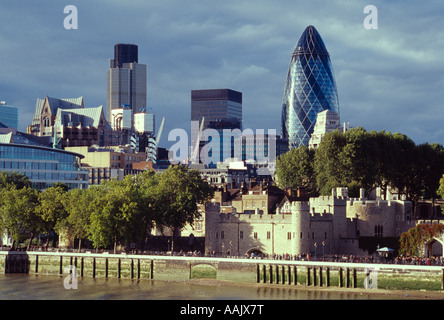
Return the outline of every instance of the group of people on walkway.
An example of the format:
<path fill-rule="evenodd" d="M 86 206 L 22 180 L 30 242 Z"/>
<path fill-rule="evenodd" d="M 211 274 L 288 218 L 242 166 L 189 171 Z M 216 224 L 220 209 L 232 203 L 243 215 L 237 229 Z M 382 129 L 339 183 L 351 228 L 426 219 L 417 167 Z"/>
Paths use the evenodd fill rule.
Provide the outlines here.
<path fill-rule="evenodd" d="M 406 257 L 398 257 L 395 259 L 395 263 L 398 264 L 419 265 L 443 266 L 444 264 L 444 259 L 442 256 L 438 257 L 433 256 L 431 257 L 415 257 L 410 256 Z"/>

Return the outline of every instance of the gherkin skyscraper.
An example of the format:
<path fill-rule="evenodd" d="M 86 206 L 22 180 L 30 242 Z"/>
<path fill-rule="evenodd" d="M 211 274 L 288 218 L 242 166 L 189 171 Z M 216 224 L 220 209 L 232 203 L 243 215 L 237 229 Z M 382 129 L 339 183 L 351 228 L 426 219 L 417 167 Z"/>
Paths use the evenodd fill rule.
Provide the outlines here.
<path fill-rule="evenodd" d="M 296 46 L 291 58 L 286 82 L 284 90 L 282 110 L 282 123 L 281 132 L 282 138 L 287 139 L 289 149 L 297 148 L 302 145 L 308 146 L 309 141 L 315 125 L 317 114 L 325 110 L 331 110 L 339 114 L 339 107 L 337 90 L 333 72 L 329 55 L 322 39 L 317 30 L 312 26 L 308 26 L 301 36 Z"/>

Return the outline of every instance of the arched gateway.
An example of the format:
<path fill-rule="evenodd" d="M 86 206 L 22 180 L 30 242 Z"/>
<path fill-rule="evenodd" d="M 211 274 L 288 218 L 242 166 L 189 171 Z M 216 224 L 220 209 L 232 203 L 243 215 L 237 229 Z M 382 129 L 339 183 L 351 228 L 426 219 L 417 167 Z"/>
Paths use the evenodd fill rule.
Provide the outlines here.
<path fill-rule="evenodd" d="M 441 237 L 434 237 L 429 241 L 425 243 L 424 248 L 424 255 L 429 258 L 433 256 L 444 256 L 444 235 L 439 236 Z"/>
<path fill-rule="evenodd" d="M 247 251 L 247 256 L 250 257 L 264 257 L 265 255 L 260 249 L 256 248 L 251 248 L 251 249 Z"/>

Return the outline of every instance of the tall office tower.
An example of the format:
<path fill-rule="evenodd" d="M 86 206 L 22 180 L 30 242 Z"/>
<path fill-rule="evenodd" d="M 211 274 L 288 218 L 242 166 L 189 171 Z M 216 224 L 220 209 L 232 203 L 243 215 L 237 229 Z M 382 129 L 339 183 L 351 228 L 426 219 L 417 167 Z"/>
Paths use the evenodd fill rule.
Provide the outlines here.
<path fill-rule="evenodd" d="M 191 90 L 191 119 L 192 123 L 191 128 L 191 155 L 193 155 L 196 145 L 198 135 L 200 128 L 205 129 L 213 128 L 219 132 L 223 132 L 224 127 L 226 129 L 232 130 L 236 128 L 242 130 L 242 93 L 240 92 L 229 89 L 210 89 L 206 90 Z M 205 141 L 200 140 L 199 154 L 202 147 Z M 224 154 L 231 154 L 231 151 L 226 150 L 221 153 Z M 203 126 L 202 125 L 202 119 L 204 119 Z"/>
<path fill-rule="evenodd" d="M 7 106 L 6 101 L 0 101 L 0 122 L 9 127 L 14 129 L 18 129 L 18 108 L 13 106 L 8 105 Z"/>
<path fill-rule="evenodd" d="M 335 80 L 329 55 L 322 39 L 316 29 L 312 26 L 308 26 L 301 36 L 291 57 L 283 98 L 281 136 L 288 141 L 289 149 L 297 148 L 302 145 L 308 146 L 311 135 L 313 132 L 317 116 L 317 114 L 325 110 L 331 110 L 335 112 L 339 115 L 339 106 L 337 90 Z"/>
<path fill-rule="evenodd" d="M 114 59 L 110 59 L 110 67 L 107 73 L 107 108 L 106 117 L 108 122 L 113 126 L 114 121 L 113 117 L 120 117 L 122 113 L 122 109 L 127 109 L 131 110 L 131 124 L 133 114 L 139 112 L 141 109 L 146 107 L 147 99 L 147 75 L 146 64 L 138 64 L 138 46 L 131 44 L 116 44 L 114 47 Z M 121 109 L 118 112 L 112 110 Z"/>

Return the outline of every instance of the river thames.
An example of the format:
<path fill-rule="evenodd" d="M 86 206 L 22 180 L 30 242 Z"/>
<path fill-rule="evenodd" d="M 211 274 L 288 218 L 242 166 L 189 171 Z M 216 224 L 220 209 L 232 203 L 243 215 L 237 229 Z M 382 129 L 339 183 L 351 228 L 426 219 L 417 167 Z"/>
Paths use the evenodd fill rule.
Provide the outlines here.
<path fill-rule="evenodd" d="M 384 294 L 371 291 L 354 291 L 327 289 L 312 289 L 305 287 L 291 287 L 283 285 L 247 284 L 207 280 L 179 281 L 108 279 L 80 277 L 77 280 L 77 289 L 65 289 L 65 276 L 30 275 L 18 274 L 1 274 L 0 279 L 0 300 L 7 300 L 348 300 L 403 299 L 413 297 L 409 293 L 394 295 Z"/>

